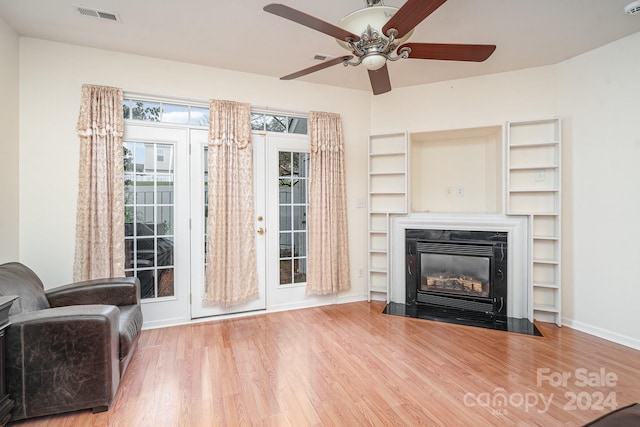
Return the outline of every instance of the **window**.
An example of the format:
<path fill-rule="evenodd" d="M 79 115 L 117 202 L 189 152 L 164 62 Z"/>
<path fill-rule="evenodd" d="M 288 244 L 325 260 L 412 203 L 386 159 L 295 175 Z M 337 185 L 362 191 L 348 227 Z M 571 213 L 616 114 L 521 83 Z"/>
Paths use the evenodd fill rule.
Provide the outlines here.
<path fill-rule="evenodd" d="M 251 115 L 252 130 L 263 131 L 286 133 L 306 134 L 308 133 L 307 126 L 308 121 L 307 118 L 301 117 L 296 117 L 281 115 L 276 115 L 265 113 L 254 112 Z"/>
<path fill-rule="evenodd" d="M 280 285 L 287 285 L 306 282 L 307 264 L 307 215 L 308 203 L 307 199 L 309 168 L 309 153 L 304 153 L 284 151 L 279 151 L 279 216 L 280 260 Z"/>
<path fill-rule="evenodd" d="M 210 120 L 210 111 L 208 107 L 148 100 L 128 98 L 123 101 L 124 119 L 196 126 L 209 126 Z M 282 114 L 273 114 L 257 112 L 252 112 L 251 117 L 252 130 L 285 133 L 308 134 L 308 118 Z"/>
<path fill-rule="evenodd" d="M 137 276 L 141 283 L 141 298 L 152 298 L 174 296 L 173 267 L 173 255 L 174 181 L 173 164 L 163 164 L 161 168 L 158 163 L 160 155 L 165 156 L 172 162 L 172 145 L 155 143 L 126 141 L 124 145 L 125 205 L 125 272 L 127 276 Z"/>
<path fill-rule="evenodd" d="M 134 120 L 146 121 L 197 126 L 208 126 L 210 119 L 209 108 L 182 104 L 177 104 L 161 102 L 156 102 L 138 99 L 125 99 L 123 103 L 124 118 Z"/>

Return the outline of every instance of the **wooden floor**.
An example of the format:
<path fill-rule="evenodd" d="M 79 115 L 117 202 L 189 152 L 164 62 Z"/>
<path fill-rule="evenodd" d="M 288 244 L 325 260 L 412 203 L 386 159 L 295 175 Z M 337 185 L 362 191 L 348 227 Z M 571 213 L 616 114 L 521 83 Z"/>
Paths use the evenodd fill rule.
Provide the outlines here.
<path fill-rule="evenodd" d="M 144 331 L 136 354 L 127 371 L 110 411 L 96 415 L 86 411 L 16 423 L 22 426 L 225 426 L 247 425 L 268 426 L 492 426 L 496 425 L 579 426 L 617 407 L 640 401 L 640 352 L 564 327 L 546 324 L 538 325 L 545 338 L 383 315 L 384 304 L 360 302 Z M 563 372 L 570 375 L 562 385 Z"/>

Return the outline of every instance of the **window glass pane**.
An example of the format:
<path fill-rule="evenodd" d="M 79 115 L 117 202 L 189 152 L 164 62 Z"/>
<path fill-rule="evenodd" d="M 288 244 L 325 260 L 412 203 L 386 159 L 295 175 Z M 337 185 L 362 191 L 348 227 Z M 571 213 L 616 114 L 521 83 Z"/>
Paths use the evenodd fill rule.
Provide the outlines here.
<path fill-rule="evenodd" d="M 280 263 L 280 278 L 279 283 L 282 284 L 288 284 L 292 283 L 292 260 L 281 260 Z"/>
<path fill-rule="evenodd" d="M 139 120 L 159 122 L 161 115 L 161 105 L 160 103 L 141 101 L 137 100 L 132 102 L 132 106 L 131 111 L 132 115 L 132 119 Z"/>
<path fill-rule="evenodd" d="M 125 267 L 126 269 L 133 268 L 135 267 L 134 262 L 135 258 L 134 257 L 133 244 L 134 240 L 132 239 L 125 239 Z M 132 232 L 132 227 L 129 227 L 129 232 Z M 126 226 L 124 230 L 127 230 Z M 126 235 L 130 235 L 132 234 L 128 234 Z M 129 225 L 131 224 L 126 224 Z"/>
<path fill-rule="evenodd" d="M 154 269 L 139 269 L 136 275 L 140 281 L 141 287 L 141 296 L 143 299 L 152 298 L 156 297 L 155 282 L 155 278 Z"/>
<path fill-rule="evenodd" d="M 292 256 L 291 235 L 291 233 L 287 232 L 283 233 L 280 233 L 280 258 L 287 258 Z"/>
<path fill-rule="evenodd" d="M 156 160 L 158 163 L 156 166 L 156 171 L 162 173 L 173 173 L 173 145 L 158 145 L 156 156 Z"/>
<path fill-rule="evenodd" d="M 185 124 L 189 123 L 189 107 L 185 105 L 167 104 L 162 104 L 162 116 L 161 121 L 168 123 L 174 123 Z"/>
<path fill-rule="evenodd" d="M 308 134 L 307 127 L 307 118 L 289 117 L 288 120 L 288 133 L 304 134 Z"/>
<path fill-rule="evenodd" d="M 302 258 L 293 260 L 294 270 L 293 272 L 294 276 L 294 283 L 302 283 L 306 282 L 306 258 Z"/>
<path fill-rule="evenodd" d="M 158 269 L 158 297 L 165 297 L 174 295 L 174 268 L 170 268 L 166 269 Z"/>
<path fill-rule="evenodd" d="M 136 220 L 138 223 L 138 235 L 153 235 L 154 231 L 154 206 L 138 206 L 136 210 Z M 140 225 L 145 225 L 149 230 L 144 227 L 141 231 Z"/>
<path fill-rule="evenodd" d="M 291 174 L 291 153 L 289 152 L 279 152 L 279 176 L 290 176 Z"/>
<path fill-rule="evenodd" d="M 190 109 L 190 117 L 189 124 L 197 126 L 208 126 L 210 123 L 210 112 L 209 108 L 201 107 L 193 107 L 193 105 Z"/>
<path fill-rule="evenodd" d="M 134 144 L 130 143 L 124 143 L 123 146 L 123 152 L 124 172 L 134 172 Z"/>
<path fill-rule="evenodd" d="M 173 234 L 173 206 L 158 206 L 157 209 L 157 218 L 156 231 L 158 235 L 169 235 Z"/>
<path fill-rule="evenodd" d="M 280 222 L 279 220 L 280 226 L 280 230 L 282 231 L 286 231 L 291 230 L 291 207 L 287 205 L 283 206 L 280 206 Z"/>
<path fill-rule="evenodd" d="M 306 206 L 293 206 L 293 214 L 294 230 L 306 230 Z"/>
<path fill-rule="evenodd" d="M 286 178 L 281 178 L 279 186 L 279 204 L 289 204 L 292 202 L 291 195 L 291 180 Z"/>
<path fill-rule="evenodd" d="M 154 203 L 154 182 L 152 181 L 153 177 L 148 174 L 139 174 L 135 177 L 136 179 L 135 184 L 136 192 L 135 190 L 136 195 L 135 199 L 137 204 L 141 205 Z"/>
<path fill-rule="evenodd" d="M 297 179 L 293 181 L 293 203 L 298 204 L 302 204 L 306 203 L 306 185 L 307 179 Z"/>
<path fill-rule="evenodd" d="M 251 116 L 251 126 L 252 130 L 264 130 L 265 123 L 264 120 L 264 114 L 258 113 L 252 113 Z"/>
<path fill-rule="evenodd" d="M 123 101 L 123 118 L 126 119 L 130 119 L 131 117 L 131 109 L 132 101 L 127 99 L 126 99 L 124 100 Z"/>
<path fill-rule="evenodd" d="M 173 238 L 157 238 L 156 241 L 156 246 L 157 266 L 169 266 L 173 264 Z"/>
<path fill-rule="evenodd" d="M 135 224 L 134 217 L 134 207 L 132 206 L 126 206 L 125 209 L 125 236 L 133 236 L 134 230 L 134 222 Z"/>
<path fill-rule="evenodd" d="M 295 257 L 302 257 L 306 256 L 306 232 L 296 232 L 292 234 L 294 235 L 293 255 Z"/>
<path fill-rule="evenodd" d="M 265 125 L 267 131 L 276 132 L 285 132 L 287 128 L 286 123 L 286 116 L 281 116 L 265 115 Z"/>
<path fill-rule="evenodd" d="M 309 175 L 310 161 L 310 154 L 308 153 L 299 153 L 299 158 L 298 175 L 301 177 L 308 177 Z"/>

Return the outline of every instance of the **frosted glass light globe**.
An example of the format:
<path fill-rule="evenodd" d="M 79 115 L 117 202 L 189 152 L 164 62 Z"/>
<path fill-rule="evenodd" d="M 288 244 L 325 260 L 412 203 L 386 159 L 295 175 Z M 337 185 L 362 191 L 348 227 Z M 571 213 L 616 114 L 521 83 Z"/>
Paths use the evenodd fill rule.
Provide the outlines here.
<path fill-rule="evenodd" d="M 366 30 L 369 25 L 375 30 L 379 31 L 381 35 L 388 36 L 382 33 L 382 28 L 386 23 L 396 12 L 399 8 L 388 6 L 374 6 L 355 11 L 341 19 L 337 25 L 342 28 L 355 34 L 361 36 Z M 397 45 L 401 44 L 409 38 L 413 33 L 413 28 L 403 38 L 395 40 Z M 345 49 L 350 50 L 348 44 L 340 40 L 336 41 Z"/>
<path fill-rule="evenodd" d="M 363 57 L 362 64 L 369 70 L 374 71 L 379 69 L 383 67 L 386 63 L 386 59 L 383 55 L 377 54 L 371 54 Z"/>

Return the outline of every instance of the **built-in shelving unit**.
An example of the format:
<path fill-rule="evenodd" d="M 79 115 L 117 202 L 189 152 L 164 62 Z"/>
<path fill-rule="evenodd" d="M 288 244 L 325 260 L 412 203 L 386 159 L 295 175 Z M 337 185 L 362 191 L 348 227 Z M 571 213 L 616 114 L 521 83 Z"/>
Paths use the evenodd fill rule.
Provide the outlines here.
<path fill-rule="evenodd" d="M 391 216 L 398 214 L 406 214 L 408 207 L 408 179 L 407 175 L 408 165 L 407 161 L 408 157 L 407 133 L 397 133 L 395 134 L 375 135 L 369 136 L 368 153 L 368 299 L 383 299 L 388 301 L 389 293 L 389 229 Z"/>
<path fill-rule="evenodd" d="M 506 129 L 506 172 L 507 214 L 520 215 L 530 215 L 531 234 L 530 250 L 532 261 L 530 270 L 534 318 L 543 321 L 549 321 L 561 326 L 561 160 L 561 123 L 559 118 L 521 122 L 507 122 Z"/>

